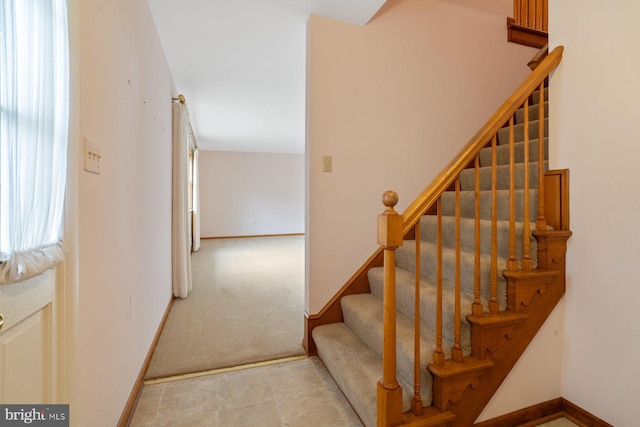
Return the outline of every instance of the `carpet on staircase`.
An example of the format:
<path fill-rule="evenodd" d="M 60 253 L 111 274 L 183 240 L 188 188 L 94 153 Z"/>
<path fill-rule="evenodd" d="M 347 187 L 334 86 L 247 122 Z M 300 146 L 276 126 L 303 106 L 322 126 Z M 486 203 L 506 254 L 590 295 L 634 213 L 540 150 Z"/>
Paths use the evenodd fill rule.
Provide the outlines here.
<path fill-rule="evenodd" d="M 376 385 L 382 374 L 383 322 L 383 267 L 374 267 L 367 272 L 371 293 L 345 296 L 341 300 L 343 322 L 315 327 L 312 333 L 319 356 L 366 426 L 376 426 Z M 397 344 L 397 378 L 403 389 L 403 411 L 408 411 L 413 394 L 413 382 L 416 240 L 406 240 L 396 251 Z M 437 216 L 426 215 L 421 218 L 420 236 L 417 240 L 420 245 L 420 312 L 421 396 L 424 407 L 432 404 L 433 378 L 425 366 L 431 362 L 435 347 Z M 461 343 L 465 356 L 470 354 L 470 326 L 466 319 L 473 301 L 475 253 L 475 168 L 463 170 L 460 176 L 461 245 L 460 250 L 461 277 L 462 331 Z M 455 295 L 455 192 L 449 191 L 442 194 L 443 282 L 443 348 L 448 359 L 453 343 L 453 334 Z M 500 272 L 505 269 L 509 251 L 509 128 L 505 127 L 498 132 L 497 160 L 498 300 L 502 311 L 506 308 L 506 281 Z M 491 213 L 492 160 L 491 146 L 480 151 L 480 188 L 481 278 L 483 307 L 488 307 L 491 268 Z M 516 112 L 514 128 L 515 196 L 516 218 L 522 218 L 524 209 L 524 108 Z M 538 104 L 529 106 L 529 133 L 530 217 L 533 221 L 537 217 L 538 133 Z M 516 223 L 517 260 L 521 258 L 523 250 L 523 223 Z M 530 254 L 535 267 L 537 248 L 535 239 L 530 235 Z M 546 157 L 548 141 L 546 133 L 543 139 Z M 534 92 L 533 101 L 538 102 L 539 94 Z M 545 117 L 545 131 L 549 128 Z M 545 114 L 549 106 L 545 102 Z"/>

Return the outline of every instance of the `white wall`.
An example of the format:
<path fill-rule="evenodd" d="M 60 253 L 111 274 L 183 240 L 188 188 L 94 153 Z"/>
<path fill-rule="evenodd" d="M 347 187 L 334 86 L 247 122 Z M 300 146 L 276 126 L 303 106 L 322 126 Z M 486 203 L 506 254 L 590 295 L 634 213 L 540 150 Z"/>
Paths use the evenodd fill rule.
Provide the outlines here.
<path fill-rule="evenodd" d="M 376 215 L 382 211 L 381 194 L 391 188 L 400 194 L 399 212 L 403 210 L 480 127 L 524 78 L 529 71 L 525 64 L 537 50 L 506 42 L 505 18 L 512 12 L 513 3 L 508 0 L 475 1 L 471 0 L 389 0 L 381 12 L 365 28 L 314 16 L 308 22 L 307 95 L 307 280 L 306 308 L 309 314 L 317 313 L 376 249 Z M 333 173 L 322 173 L 321 158 L 326 155 L 333 156 Z"/>
<path fill-rule="evenodd" d="M 636 43 L 640 38 L 640 3 L 633 1 L 592 2 L 566 0 L 549 4 L 551 46 L 565 45 L 564 58 L 553 78 L 550 92 L 552 122 L 551 133 L 557 152 L 551 154 L 556 164 L 570 169 L 571 227 L 574 234 L 569 241 L 567 264 L 567 294 L 565 298 L 565 334 L 562 365 L 562 396 L 617 427 L 638 426 L 638 395 L 640 336 L 637 332 L 637 303 L 640 299 L 640 275 L 637 258 L 640 248 L 640 229 L 638 222 L 640 207 L 640 174 L 637 169 L 640 150 L 638 103 L 640 96 L 640 51 Z"/>
<path fill-rule="evenodd" d="M 75 285 L 67 287 L 78 292 L 74 295 L 66 295 L 71 307 L 68 316 L 77 321 L 77 353 L 71 355 L 69 377 L 75 379 L 71 408 L 73 426 L 113 426 L 117 424 L 171 295 L 171 114 L 172 80 L 146 0 L 72 0 L 73 87 L 76 91 L 72 108 L 75 113 L 72 152 L 81 151 L 83 137 L 102 146 L 102 173 L 98 175 L 83 172 L 81 162 L 70 164 L 74 181 L 70 182 L 71 200 L 77 200 L 78 207 L 70 206 L 70 215 L 76 215 L 77 237 L 71 258 L 76 263 Z"/>
<path fill-rule="evenodd" d="M 201 236 L 206 237 L 242 236 L 304 233 L 304 173 L 305 163 L 303 154 L 279 154 L 240 152 L 200 151 L 199 159 L 201 202 Z"/>

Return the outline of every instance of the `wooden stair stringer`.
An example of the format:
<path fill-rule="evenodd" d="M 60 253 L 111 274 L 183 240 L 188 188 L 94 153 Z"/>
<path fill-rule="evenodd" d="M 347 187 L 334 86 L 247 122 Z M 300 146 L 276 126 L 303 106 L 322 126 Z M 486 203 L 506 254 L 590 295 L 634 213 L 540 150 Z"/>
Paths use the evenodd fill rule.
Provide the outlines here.
<path fill-rule="evenodd" d="M 520 313 L 527 315 L 521 317 L 518 324 L 507 324 L 504 329 L 495 335 L 502 337 L 508 335 L 509 339 L 503 338 L 498 346 L 493 345 L 493 351 L 485 353 L 486 359 L 493 361 L 493 365 L 482 377 L 477 387 L 466 391 L 458 403 L 449 403 L 447 410 L 455 414 L 456 418 L 450 425 L 454 427 L 466 427 L 472 425 L 526 349 L 564 294 L 565 290 L 564 276 L 556 273 L 548 285 L 545 294 L 536 293 L 530 304 L 523 308 Z"/>

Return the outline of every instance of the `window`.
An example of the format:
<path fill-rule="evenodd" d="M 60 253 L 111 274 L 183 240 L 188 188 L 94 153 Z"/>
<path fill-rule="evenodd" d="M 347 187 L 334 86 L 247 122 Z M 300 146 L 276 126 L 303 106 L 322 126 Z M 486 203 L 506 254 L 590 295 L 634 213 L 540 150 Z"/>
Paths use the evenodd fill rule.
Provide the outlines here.
<path fill-rule="evenodd" d="M 66 0 L 1 0 L 0 10 L 0 284 L 19 282 L 39 274 L 63 260 L 64 254 L 61 238 L 61 230 L 67 170 L 69 69 L 68 64 L 68 36 Z"/>

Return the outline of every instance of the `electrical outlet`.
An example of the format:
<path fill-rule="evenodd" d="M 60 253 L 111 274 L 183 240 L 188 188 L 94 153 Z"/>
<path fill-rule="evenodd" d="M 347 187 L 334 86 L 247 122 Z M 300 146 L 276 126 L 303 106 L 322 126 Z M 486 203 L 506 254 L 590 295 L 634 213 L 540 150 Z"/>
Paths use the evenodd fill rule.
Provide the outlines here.
<path fill-rule="evenodd" d="M 84 141 L 84 170 L 91 173 L 100 174 L 101 170 L 101 157 L 102 157 L 100 145 L 85 138 Z"/>
<path fill-rule="evenodd" d="M 323 172 L 332 172 L 332 157 L 330 156 L 323 156 L 322 159 L 322 168 Z"/>

